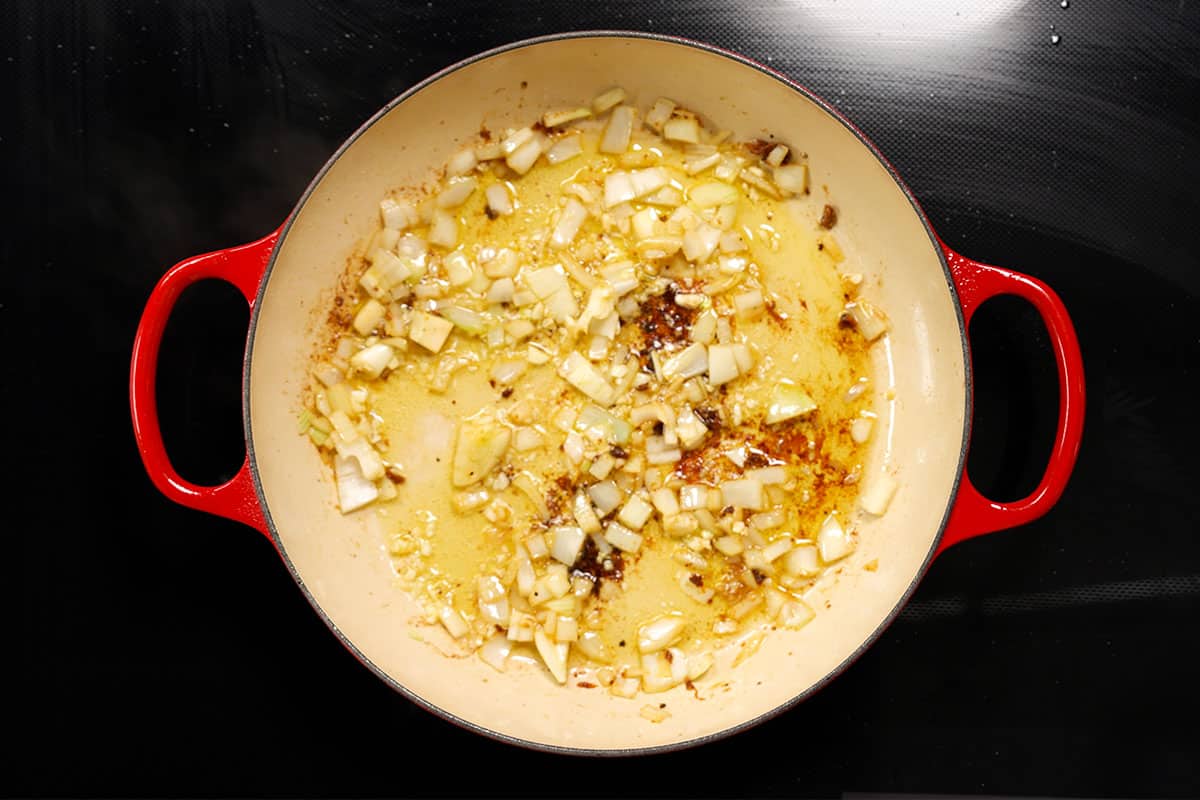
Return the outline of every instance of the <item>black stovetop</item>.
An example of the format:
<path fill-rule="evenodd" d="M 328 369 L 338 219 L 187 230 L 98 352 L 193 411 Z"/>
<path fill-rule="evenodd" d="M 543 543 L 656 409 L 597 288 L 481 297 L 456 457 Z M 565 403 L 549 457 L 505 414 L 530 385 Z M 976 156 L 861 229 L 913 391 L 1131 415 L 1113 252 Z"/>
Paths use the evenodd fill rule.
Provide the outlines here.
<path fill-rule="evenodd" d="M 20 666 L 3 715 L 11 740 L 0 760 L 4 795 L 835 796 L 845 792 L 1131 797 L 1200 795 L 1200 696 L 1193 653 L 1200 608 L 1200 501 L 1195 425 L 1200 266 L 1192 244 L 1200 214 L 1200 9 L 1194 2 L 1100 3 L 1089 0 L 894 3 L 859 0 L 675 3 L 129 2 L 10 4 L 0 29 L 4 195 L 0 319 L 16 361 L 3 382 L 10 432 L 6 573 L 19 587 L 6 649 Z M 862 659 L 809 701 L 735 738 L 676 754 L 614 762 L 533 753 L 479 737 L 422 711 L 363 669 L 318 620 L 266 539 L 247 528 L 170 504 L 151 487 L 134 446 L 127 401 L 128 362 L 137 320 L 156 279 L 182 257 L 251 240 L 278 226 L 335 147 L 368 116 L 411 84 L 473 52 L 537 34 L 605 27 L 686 35 L 744 53 L 802 82 L 854 120 L 893 162 L 948 245 L 974 258 L 1036 275 L 1060 292 L 1077 325 L 1087 370 L 1088 418 L 1077 470 L 1061 502 L 1039 522 L 956 546 L 934 564 L 909 606 Z M 167 332 L 159 384 L 164 429 L 177 467 L 200 483 L 226 479 L 243 460 L 239 383 L 247 310 L 233 288 L 204 284 L 186 293 Z M 988 305 L 973 324 L 978 400 L 971 474 L 993 497 L 1024 495 L 1039 478 L 1054 425 L 1056 383 L 1048 344 L 1032 310 L 1015 300 Z"/>

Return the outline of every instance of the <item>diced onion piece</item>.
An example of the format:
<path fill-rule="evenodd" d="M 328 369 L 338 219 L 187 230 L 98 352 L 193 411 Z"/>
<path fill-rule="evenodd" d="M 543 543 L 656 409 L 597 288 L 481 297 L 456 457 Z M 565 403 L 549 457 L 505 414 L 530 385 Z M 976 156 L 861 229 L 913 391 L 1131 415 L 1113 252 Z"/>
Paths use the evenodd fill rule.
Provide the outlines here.
<path fill-rule="evenodd" d="M 576 120 L 592 116 L 592 109 L 585 107 L 575 107 L 548 111 L 543 114 L 541 120 L 543 126 L 547 128 L 552 128 L 560 126 Z"/>
<path fill-rule="evenodd" d="M 620 105 L 613 109 L 599 145 L 599 152 L 617 154 L 626 152 L 629 146 L 633 128 L 635 115 L 635 110 L 632 106 Z"/>
<path fill-rule="evenodd" d="M 630 180 L 636 197 L 640 198 L 669 184 L 671 179 L 666 170 L 660 167 L 653 167 L 644 169 L 635 170 L 630 173 Z"/>
<path fill-rule="evenodd" d="M 752 469 L 745 472 L 744 477 L 758 480 L 765 485 L 777 485 L 785 483 L 787 479 L 786 468 L 782 465 L 771 466 Z"/>
<path fill-rule="evenodd" d="M 480 659 L 501 673 L 505 671 L 506 661 L 513 648 L 512 641 L 503 633 L 496 633 L 481 646 L 479 650 Z"/>
<path fill-rule="evenodd" d="M 773 167 L 777 167 L 781 165 L 788 154 L 789 150 L 785 145 L 780 144 L 773 147 L 764 159 L 766 163 Z"/>
<path fill-rule="evenodd" d="M 350 360 L 351 367 L 357 372 L 369 379 L 378 378 L 387 367 L 394 356 L 394 349 L 386 344 L 378 343 L 357 352 Z"/>
<path fill-rule="evenodd" d="M 763 175 L 761 169 L 756 167 L 741 170 L 737 176 L 746 183 L 771 197 L 776 198 L 780 197 L 780 193 L 776 186 L 772 183 L 767 181 Z"/>
<path fill-rule="evenodd" d="M 788 553 L 792 548 L 792 540 L 788 536 L 783 536 L 772 542 L 762 549 L 762 556 L 768 563 L 773 562 L 782 556 Z"/>
<path fill-rule="evenodd" d="M 853 441 L 859 444 L 865 443 L 869 438 L 873 427 L 874 421 L 872 417 L 861 416 L 856 418 L 851 422 L 850 429 L 850 434 Z"/>
<path fill-rule="evenodd" d="M 740 373 L 733 346 L 728 344 L 717 344 L 708 346 L 708 380 L 714 386 L 726 383 L 738 377 Z"/>
<path fill-rule="evenodd" d="M 496 363 L 491 371 L 490 376 L 497 384 L 508 386 L 514 384 L 517 380 L 525 371 L 527 367 L 527 362 L 523 360 L 511 359 L 502 359 Z"/>
<path fill-rule="evenodd" d="M 344 514 L 349 513 L 373 502 L 380 495 L 375 484 L 364 477 L 358 459 L 339 456 L 335 456 L 335 482 L 337 490 L 339 510 Z"/>
<path fill-rule="evenodd" d="M 772 390 L 766 420 L 766 424 L 773 424 L 806 415 L 816 410 L 817 405 L 810 395 L 798 386 L 790 383 L 777 383 Z"/>
<path fill-rule="evenodd" d="M 766 506 L 766 499 L 763 485 L 760 481 L 750 478 L 744 478 L 722 482 L 721 487 L 722 502 L 726 505 L 756 511 L 763 510 Z"/>
<path fill-rule="evenodd" d="M 603 92 L 595 97 L 592 102 L 592 108 L 597 115 L 605 112 L 624 101 L 626 97 L 626 93 L 624 89 L 620 87 L 613 87 Z"/>
<path fill-rule="evenodd" d="M 637 696 L 640 684 L 638 677 L 624 677 L 615 680 L 609 688 L 610 693 L 614 696 L 631 699 Z"/>
<path fill-rule="evenodd" d="M 803 601 L 794 599 L 784 603 L 777 613 L 776 618 L 786 629 L 798 629 L 809 623 L 816 615 L 812 607 Z"/>
<path fill-rule="evenodd" d="M 506 157 L 505 162 L 508 166 L 520 175 L 527 173 L 533 166 L 542 153 L 543 142 L 540 137 L 534 137 L 526 142 Z"/>
<path fill-rule="evenodd" d="M 462 637 L 469 631 L 469 627 L 459 611 L 449 606 L 443 606 L 439 611 L 439 620 L 451 636 L 457 639 Z"/>
<path fill-rule="evenodd" d="M 414 311 L 411 318 L 408 335 L 409 339 L 432 353 L 436 353 L 441 350 L 454 326 L 449 320 L 420 311 Z"/>
<path fill-rule="evenodd" d="M 602 526 L 587 494 L 581 491 L 575 494 L 572 504 L 572 512 L 576 522 L 583 531 L 588 534 L 597 533 L 602 530 Z"/>
<path fill-rule="evenodd" d="M 675 428 L 675 432 L 681 444 L 684 449 L 692 449 L 698 446 L 702 442 L 709 432 L 708 428 L 692 409 L 688 408 L 677 416 Z M 692 345 L 699 348 L 699 345 Z"/>
<path fill-rule="evenodd" d="M 820 567 L 817 548 L 809 543 L 800 543 L 787 553 L 784 562 L 784 571 L 791 575 L 801 577 L 810 577 L 819 573 Z"/>
<path fill-rule="evenodd" d="M 606 441 L 612 444 L 622 445 L 628 443 L 632 432 L 632 427 L 629 423 L 605 410 L 593 405 L 588 405 L 582 410 L 575 424 L 586 432 L 590 432 L 601 437 Z"/>
<path fill-rule="evenodd" d="M 555 643 L 540 627 L 534 631 L 534 641 L 537 652 L 557 682 L 564 685 L 567 677 L 567 658 L 569 651 L 569 645 L 564 643 Z"/>
<path fill-rule="evenodd" d="M 558 643 L 571 643 L 577 641 L 579 632 L 578 622 L 576 618 L 569 616 L 559 616 L 555 626 L 555 638 Z"/>
<path fill-rule="evenodd" d="M 732 345 L 734 357 L 741 374 L 746 374 L 753 368 L 754 360 L 753 354 L 750 348 L 747 344 L 738 342 Z"/>
<path fill-rule="evenodd" d="M 489 303 L 499 304 L 511 302 L 515 293 L 515 284 L 511 278 L 502 278 L 494 281 L 487 291 L 486 298 Z"/>
<path fill-rule="evenodd" d="M 447 279 L 452 287 L 461 287 L 471 282 L 475 276 L 476 272 L 469 258 L 460 251 L 455 251 L 444 258 L 442 263 Z"/>
<path fill-rule="evenodd" d="M 655 508 L 665 517 L 676 516 L 680 511 L 680 505 L 673 489 L 662 487 L 651 492 L 651 500 Z"/>
<path fill-rule="evenodd" d="M 418 216 L 415 208 L 411 203 L 398 201 L 392 198 L 385 198 L 380 204 L 381 216 L 384 227 L 391 230 L 403 230 L 410 227 L 418 221 Z"/>
<path fill-rule="evenodd" d="M 702 223 L 684 234 L 682 248 L 684 256 L 690 261 L 697 263 L 701 263 L 709 259 L 715 250 L 720 240 L 721 233 L 719 229 L 705 223 Z"/>
<path fill-rule="evenodd" d="M 618 261 L 602 269 L 601 274 L 618 296 L 624 295 L 638 287 L 639 282 L 634 264 L 629 261 Z"/>
<path fill-rule="evenodd" d="M 694 185 L 688 189 L 688 201 L 697 208 L 702 209 L 735 203 L 739 200 L 739 191 L 730 184 L 718 181 L 708 181 Z"/>
<path fill-rule="evenodd" d="M 601 516 L 605 516 L 621 504 L 622 493 L 613 480 L 605 480 L 588 487 L 588 495 Z"/>
<path fill-rule="evenodd" d="M 845 311 L 849 313 L 860 333 L 869 341 L 873 341 L 885 333 L 888 328 L 888 322 L 886 316 L 879 310 L 865 301 L 860 299 L 846 304 Z"/>
<path fill-rule="evenodd" d="M 689 158 L 684 162 L 684 169 L 690 175 L 695 175 L 717 165 L 722 159 L 720 152 L 714 152 L 706 155 Z"/>
<path fill-rule="evenodd" d="M 733 304 L 737 315 L 740 319 L 749 320 L 759 319 L 765 311 L 765 302 L 762 292 L 758 289 L 752 289 L 746 292 L 733 296 Z"/>
<path fill-rule="evenodd" d="M 439 208 L 448 209 L 459 207 L 469 198 L 474 191 L 478 183 L 475 177 L 469 176 L 465 177 L 453 178 L 449 182 L 447 188 L 437 195 L 436 204 Z"/>
<path fill-rule="evenodd" d="M 511 438 L 511 431 L 494 420 L 467 420 L 460 425 L 453 459 L 453 484 L 457 487 L 464 487 L 483 479 L 499 464 L 508 448 Z"/>
<path fill-rule="evenodd" d="M 502 183 L 492 183 L 485 191 L 487 207 L 494 215 L 503 216 L 511 214 L 514 210 L 511 195 L 507 186 Z"/>
<path fill-rule="evenodd" d="M 468 147 L 458 151 L 447 161 L 447 174 L 454 176 L 465 175 L 475 169 L 478 163 L 478 159 L 474 149 Z"/>
<path fill-rule="evenodd" d="M 708 368 L 708 354 L 706 348 L 700 344 L 694 343 L 669 358 L 661 366 L 662 377 L 666 380 L 671 380 L 675 378 L 689 378 L 703 374 Z"/>
<path fill-rule="evenodd" d="M 682 459 L 682 450 L 677 448 L 673 448 L 654 453 L 647 454 L 646 460 L 648 464 L 657 465 L 676 463 Z"/>
<path fill-rule="evenodd" d="M 869 480 L 859 499 L 859 505 L 865 511 L 876 516 L 884 515 L 898 487 L 896 479 L 886 473 L 882 473 Z"/>
<path fill-rule="evenodd" d="M 353 327 L 361 336 L 368 336 L 386 316 L 387 310 L 384 305 L 372 298 L 367 300 L 354 318 Z"/>
<path fill-rule="evenodd" d="M 385 295 L 395 286 L 410 278 L 414 273 L 413 266 L 410 261 L 403 259 L 388 251 L 376 250 L 371 255 L 372 266 L 367 269 L 360 278 L 360 284 L 372 297 L 381 297 Z"/>
<path fill-rule="evenodd" d="M 711 309 L 707 309 L 697 316 L 688 335 L 691 341 L 704 345 L 708 345 L 713 341 L 716 332 L 717 316 L 716 312 Z"/>
<path fill-rule="evenodd" d="M 681 109 L 676 109 L 669 119 L 665 122 L 662 132 L 664 138 L 668 140 L 696 143 L 700 142 L 700 126 L 698 118 L 692 112 Z"/>
<path fill-rule="evenodd" d="M 672 646 L 678 641 L 686 625 L 685 620 L 679 616 L 670 615 L 660 617 L 638 628 L 638 648 L 641 653 L 646 654 L 657 652 Z"/>
<path fill-rule="evenodd" d="M 612 208 L 636 198 L 636 193 L 630 173 L 617 171 L 609 173 L 605 176 L 604 189 L 604 204 L 606 208 Z"/>
<path fill-rule="evenodd" d="M 643 537 L 616 522 L 610 522 L 606 527 L 604 533 L 605 540 L 614 547 L 626 552 L 636 552 L 642 544 Z"/>
<path fill-rule="evenodd" d="M 573 565 L 580 555 L 586 536 L 581 527 L 575 526 L 560 526 L 552 530 L 553 542 L 549 554 L 558 561 L 568 566 Z"/>
<path fill-rule="evenodd" d="M 544 439 L 541 433 L 534 428 L 525 427 L 517 430 L 514 437 L 513 448 L 519 452 L 526 452 L 538 448 L 544 443 Z"/>
<path fill-rule="evenodd" d="M 574 387 L 596 402 L 604 406 L 611 405 L 614 400 L 614 390 L 602 374 L 583 356 L 577 352 L 572 352 L 559 368 L 558 374 Z"/>
<path fill-rule="evenodd" d="M 707 506 L 709 487 L 699 484 L 687 484 L 680 488 L 680 507 L 684 510 L 694 510 L 708 507 Z"/>
<path fill-rule="evenodd" d="M 849 555 L 855 549 L 855 544 L 852 538 L 841 525 L 835 515 L 830 514 L 824 521 L 817 535 L 817 545 L 821 559 L 826 564 L 834 562 Z"/>
<path fill-rule="evenodd" d="M 563 248 L 572 242 L 588 216 L 587 210 L 576 198 L 570 198 L 564 208 L 551 236 L 551 243 L 554 247 Z"/>
<path fill-rule="evenodd" d="M 488 326 L 486 318 L 478 312 L 455 305 L 445 305 L 439 307 L 438 312 L 440 316 L 451 322 L 453 326 L 467 333 L 474 335 L 480 335 L 486 332 Z"/>
<path fill-rule="evenodd" d="M 524 319 L 514 319 L 504 324 L 504 329 L 507 335 L 517 342 L 524 340 L 534 333 L 536 329 L 531 321 Z"/>
<path fill-rule="evenodd" d="M 744 543 L 740 536 L 727 535 L 716 538 L 713 542 L 713 545 L 718 551 L 727 556 L 734 556 L 739 555 L 744 551 L 745 547 Z"/>
<path fill-rule="evenodd" d="M 582 462 L 585 450 L 585 443 L 582 437 L 576 432 L 572 431 L 567 436 L 562 446 L 564 453 L 571 464 L 576 465 Z"/>
<path fill-rule="evenodd" d="M 797 194 L 803 194 L 807 192 L 809 178 L 808 167 L 807 163 L 778 166 L 774 169 L 773 176 L 775 182 L 779 189 L 786 193 Z"/>
<path fill-rule="evenodd" d="M 658 97 L 645 116 L 644 122 L 648 127 L 661 134 L 664 125 L 671 116 L 676 107 L 676 102 L 664 97 Z"/>
<path fill-rule="evenodd" d="M 576 134 L 563 137 L 557 140 L 546 152 L 546 161 L 552 165 L 561 163 L 582 154 L 582 137 Z"/>
<path fill-rule="evenodd" d="M 640 531 L 653 513 L 653 506 L 635 494 L 628 499 L 618 514 L 617 519 L 620 523 L 635 531 Z"/>
<path fill-rule="evenodd" d="M 440 208 L 434 211 L 430 224 L 429 237 L 430 243 L 449 249 L 456 246 L 458 239 L 458 229 L 457 222 L 453 215 Z"/>
<path fill-rule="evenodd" d="M 516 151 L 522 146 L 530 141 L 536 139 L 536 132 L 530 127 L 526 127 L 511 131 L 501 142 L 501 148 L 502 152 L 505 156 L 510 155 Z"/>

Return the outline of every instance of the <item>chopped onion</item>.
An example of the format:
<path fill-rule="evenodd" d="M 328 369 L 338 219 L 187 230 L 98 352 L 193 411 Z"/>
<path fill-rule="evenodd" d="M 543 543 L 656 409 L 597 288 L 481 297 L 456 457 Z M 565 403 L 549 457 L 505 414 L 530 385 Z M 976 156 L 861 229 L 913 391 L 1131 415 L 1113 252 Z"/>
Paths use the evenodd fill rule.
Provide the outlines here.
<path fill-rule="evenodd" d="M 817 409 L 817 405 L 808 393 L 794 384 L 788 383 L 779 383 L 772 389 L 770 403 L 766 419 L 766 424 L 773 424 L 809 414 Z"/>
<path fill-rule="evenodd" d="M 764 159 L 766 163 L 773 167 L 777 167 L 781 165 L 788 154 L 789 150 L 785 145 L 779 144 L 772 148 Z"/>
<path fill-rule="evenodd" d="M 664 97 L 659 97 L 646 114 L 643 122 L 654 131 L 661 133 L 665 123 L 670 117 L 676 106 L 676 102 Z"/>
<path fill-rule="evenodd" d="M 434 213 L 430 223 L 429 240 L 432 243 L 448 249 L 455 247 L 458 240 L 458 230 L 456 218 L 444 210 L 439 208 Z"/>
<path fill-rule="evenodd" d="M 676 516 L 680 511 L 680 505 L 675 493 L 672 489 L 666 487 L 662 487 L 651 492 L 651 501 L 660 514 L 665 517 Z"/>
<path fill-rule="evenodd" d="M 569 652 L 569 645 L 562 643 L 554 643 L 540 627 L 534 631 L 534 642 L 538 653 L 557 682 L 565 685 L 567 674 L 567 656 Z"/>
<path fill-rule="evenodd" d="M 523 360 L 511 359 L 505 359 L 497 362 L 491 371 L 490 376 L 497 384 L 508 386 L 514 384 L 525 371 L 527 368 L 527 362 Z"/>
<path fill-rule="evenodd" d="M 572 512 L 575 520 L 581 529 L 588 534 L 597 533 L 603 529 L 596 512 L 586 494 L 582 491 L 575 494 L 572 503 Z"/>
<path fill-rule="evenodd" d="M 491 667 L 501 672 L 505 671 L 506 661 L 513 648 L 513 644 L 504 633 L 496 633 L 482 645 L 479 651 L 480 658 Z"/>
<path fill-rule="evenodd" d="M 540 137 L 536 136 L 527 141 L 506 157 L 505 162 L 508 166 L 520 175 L 527 173 L 533 166 L 541 155 L 543 150 L 543 141 Z"/>
<path fill-rule="evenodd" d="M 869 480 L 868 484 L 864 489 L 859 499 L 859 504 L 862 509 L 872 515 L 880 516 L 885 513 L 898 487 L 896 479 L 886 473 L 882 473 Z"/>
<path fill-rule="evenodd" d="M 714 547 L 723 554 L 730 557 L 739 555 L 743 553 L 745 549 L 744 542 L 739 536 L 728 535 L 716 538 L 713 542 Z"/>
<path fill-rule="evenodd" d="M 795 194 L 805 194 L 808 190 L 808 164 L 798 164 L 777 166 L 773 172 L 773 178 L 779 189 L 786 193 Z"/>
<path fill-rule="evenodd" d="M 592 102 L 592 108 L 597 115 L 605 112 L 622 102 L 626 99 L 626 94 L 624 89 L 620 87 L 613 87 L 603 92 L 595 97 Z"/>
<path fill-rule="evenodd" d="M 555 559 L 568 566 L 573 565 L 580 555 L 586 536 L 581 527 L 573 526 L 560 526 L 552 530 L 553 544 L 550 550 L 550 555 Z"/>
<path fill-rule="evenodd" d="M 378 498 L 379 493 L 375 484 L 364 477 L 357 459 L 335 456 L 335 481 L 337 489 L 339 509 L 344 515 L 369 504 Z"/>
<path fill-rule="evenodd" d="M 792 540 L 788 536 L 783 536 L 772 542 L 762 549 L 763 558 L 769 563 L 774 561 L 789 552 L 792 548 Z"/>
<path fill-rule="evenodd" d="M 860 333 L 869 341 L 874 341 L 886 332 L 888 328 L 888 321 L 884 314 L 872 305 L 860 299 L 846 304 L 845 310 L 851 317 Z"/>
<path fill-rule="evenodd" d="M 499 304 L 511 302 L 515 293 L 515 284 L 511 278 L 502 278 L 493 282 L 489 288 L 486 296 L 487 302 L 495 304 Z"/>
<path fill-rule="evenodd" d="M 620 105 L 613 109 L 599 146 L 599 151 L 603 153 L 623 153 L 628 149 L 633 128 L 635 115 L 635 108 L 625 105 Z"/>
<path fill-rule="evenodd" d="M 638 287 L 639 283 L 635 267 L 631 261 L 618 261 L 601 270 L 601 275 L 609 284 L 618 297 L 624 295 Z"/>
<path fill-rule="evenodd" d="M 411 203 L 398 201 L 392 198 L 386 198 L 380 202 L 381 215 L 384 227 L 391 230 L 403 230 L 413 225 L 418 221 L 415 208 Z"/>
<path fill-rule="evenodd" d="M 421 311 L 415 311 L 412 315 L 409 330 L 409 339 L 432 353 L 436 353 L 440 351 L 454 326 L 450 321 Z"/>
<path fill-rule="evenodd" d="M 353 327 L 361 336 L 367 336 L 382 322 L 387 312 L 386 306 L 372 298 L 366 301 L 353 320 Z"/>
<path fill-rule="evenodd" d="M 694 343 L 669 358 L 662 365 L 662 375 L 664 379 L 669 380 L 676 378 L 690 378 L 704 373 L 708 368 L 708 354 L 706 349 L 702 344 Z"/>
<path fill-rule="evenodd" d="M 756 511 L 762 510 L 767 506 L 763 484 L 759 481 L 751 478 L 723 481 L 721 487 L 722 502 L 726 505 Z"/>
<path fill-rule="evenodd" d="M 458 439 L 455 445 L 453 478 L 455 486 L 468 486 L 483 479 L 499 465 L 512 437 L 512 431 L 496 422 L 489 420 L 466 420 L 458 427 Z"/>
<path fill-rule="evenodd" d="M 850 428 L 850 434 L 853 441 L 859 444 L 865 443 L 869 438 L 873 427 L 874 421 L 872 417 L 864 416 L 856 417 L 851 423 Z"/>
<path fill-rule="evenodd" d="M 622 503 L 622 493 L 615 483 L 609 479 L 601 482 L 594 484 L 588 488 L 588 495 L 598 511 L 600 516 L 605 516 L 615 509 Z"/>
<path fill-rule="evenodd" d="M 698 264 L 707 260 L 715 250 L 719 242 L 721 233 L 719 229 L 705 223 L 702 223 L 683 235 L 683 253 L 688 260 Z"/>
<path fill-rule="evenodd" d="M 502 183 L 493 183 L 485 191 L 485 196 L 488 208 L 493 214 L 503 216 L 511 214 L 514 210 L 511 196 L 508 187 Z"/>
<path fill-rule="evenodd" d="M 459 612 L 450 606 L 443 606 L 439 611 L 439 620 L 452 637 L 456 638 L 460 638 L 468 632 L 469 628 L 465 620 Z"/>
<path fill-rule="evenodd" d="M 558 374 L 574 387 L 593 400 L 605 406 L 611 405 L 615 399 L 613 388 L 608 382 L 585 357 L 577 352 L 572 352 L 559 368 Z"/>
<path fill-rule="evenodd" d="M 605 540 L 614 547 L 626 552 L 636 552 L 642 544 L 643 537 L 617 522 L 609 522 L 605 529 L 604 535 Z"/>
<path fill-rule="evenodd" d="M 641 653 L 646 654 L 658 652 L 672 646 L 679 640 L 686 625 L 686 621 L 681 616 L 670 615 L 660 617 L 638 628 L 638 648 Z"/>
<path fill-rule="evenodd" d="M 565 247 L 573 241 L 583 223 L 587 218 L 588 214 L 587 210 L 578 200 L 571 198 L 567 202 L 551 237 L 552 245 L 559 248 Z"/>
<path fill-rule="evenodd" d="M 708 346 L 708 381 L 715 386 L 726 383 L 738 377 L 740 373 L 733 345 L 725 344 L 717 344 Z"/>
<path fill-rule="evenodd" d="M 665 139 L 669 140 L 696 143 L 700 142 L 700 126 L 698 118 L 691 112 L 677 108 L 664 125 L 662 133 Z"/>
<path fill-rule="evenodd" d="M 561 109 L 548 111 L 543 114 L 541 119 L 542 125 L 546 128 L 552 128 L 560 126 L 576 120 L 592 116 L 592 109 L 585 107 L 575 107 L 573 108 Z"/>
<path fill-rule="evenodd" d="M 612 444 L 622 445 L 628 443 L 632 432 L 632 426 L 624 420 L 597 406 L 589 405 L 582 410 L 575 424 L 586 432 L 591 432 Z"/>
<path fill-rule="evenodd" d="M 387 344 L 379 343 L 359 351 L 350 360 L 350 366 L 358 373 L 368 379 L 377 379 L 388 366 L 394 356 L 394 349 Z"/>
<path fill-rule="evenodd" d="M 706 508 L 708 499 L 709 487 L 699 484 L 688 484 L 680 488 L 680 507 L 684 510 L 693 510 Z"/>
<path fill-rule="evenodd" d="M 487 331 L 487 321 L 485 317 L 477 312 L 455 305 L 440 305 L 438 309 L 439 315 L 452 323 L 456 327 L 465 332 L 474 335 L 481 335 Z"/>
<path fill-rule="evenodd" d="M 552 165 L 561 163 L 582 154 L 582 137 L 576 133 L 559 139 L 546 151 L 546 161 Z"/>
<path fill-rule="evenodd" d="M 675 431 L 681 444 L 684 449 L 693 449 L 701 444 L 710 431 L 692 409 L 688 407 L 676 419 Z"/>
<path fill-rule="evenodd" d="M 817 536 L 817 545 L 821 559 L 826 564 L 837 561 L 853 552 L 855 545 L 853 540 L 841 525 L 834 514 L 830 514 L 823 522 Z"/>
<path fill-rule="evenodd" d="M 636 494 L 628 499 L 618 514 L 617 519 L 620 523 L 633 530 L 639 532 L 653 514 L 653 506 Z"/>
<path fill-rule="evenodd" d="M 446 189 L 439 193 L 436 199 L 436 203 L 439 208 L 448 209 L 459 207 L 469 198 L 474 191 L 478 183 L 475 177 L 467 177 L 451 178 Z"/>
<path fill-rule="evenodd" d="M 744 477 L 756 479 L 765 485 L 776 485 L 785 483 L 787 480 L 786 468 L 782 465 L 774 465 L 766 467 L 752 469 L 745 472 Z"/>
<path fill-rule="evenodd" d="M 765 302 L 762 292 L 757 289 L 752 289 L 746 292 L 733 297 L 733 304 L 738 318 L 746 320 L 754 320 L 760 318 L 765 310 Z"/>
<path fill-rule="evenodd" d="M 788 574 L 801 577 L 810 577 L 819 573 L 820 567 L 817 548 L 810 543 L 800 543 L 787 553 L 784 562 L 784 569 Z"/>
<path fill-rule="evenodd" d="M 791 600 L 783 604 L 776 616 L 777 620 L 787 629 L 798 629 L 809 623 L 815 616 L 815 611 L 808 604 L 801 600 Z"/>
<path fill-rule="evenodd" d="M 447 279 L 452 287 L 460 287 L 470 283 L 475 276 L 476 272 L 467 256 L 460 251 L 455 251 L 444 258 L 442 263 Z"/>
<path fill-rule="evenodd" d="M 719 181 L 710 181 L 693 185 L 688 191 L 688 201 L 699 209 L 703 209 L 737 202 L 739 198 L 739 192 L 733 185 Z"/>

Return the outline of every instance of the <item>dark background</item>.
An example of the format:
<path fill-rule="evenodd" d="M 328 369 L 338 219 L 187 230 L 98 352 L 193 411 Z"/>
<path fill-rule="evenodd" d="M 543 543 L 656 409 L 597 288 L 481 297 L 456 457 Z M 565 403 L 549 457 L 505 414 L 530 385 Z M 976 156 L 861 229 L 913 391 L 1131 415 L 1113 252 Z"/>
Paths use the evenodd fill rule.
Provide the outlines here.
<path fill-rule="evenodd" d="M 2 381 L 8 438 L 4 583 L 16 589 L 4 650 L 19 672 L 6 686 L 0 793 L 24 795 L 547 795 L 834 796 L 846 792 L 1137 797 L 1200 795 L 1196 638 L 1200 627 L 1200 540 L 1195 431 L 1200 269 L 1194 246 L 1200 211 L 1200 4 L 1193 2 L 889 2 L 627 3 L 111 2 L 6 3 L 0 20 L 0 152 L 4 174 L 0 272 L 0 319 L 10 361 Z M 1075 317 L 1086 363 L 1090 408 L 1077 472 L 1058 506 L 1038 523 L 957 546 L 937 561 L 905 612 L 860 661 L 815 697 L 770 722 L 721 743 L 665 756 L 610 763 L 527 752 L 465 732 L 420 710 L 362 668 L 315 616 L 266 539 L 247 528 L 172 505 L 151 488 L 134 447 L 127 402 L 128 360 L 138 317 L 156 279 L 182 257 L 254 239 L 278 225 L 335 147 L 375 110 L 416 81 L 474 52 L 531 35 L 583 28 L 637 29 L 697 37 L 761 60 L 805 84 L 854 120 L 895 164 L 948 244 L 969 256 L 1032 273 L 1055 287 Z M 167 334 L 160 373 L 160 406 L 171 455 L 184 475 L 205 483 L 227 478 L 242 461 L 239 383 L 248 311 L 232 287 L 202 284 L 183 297 Z M 1054 424 L 1056 387 L 1044 329 L 1019 301 L 987 305 L 973 326 L 978 398 L 972 476 L 996 498 L 1018 498 L 1037 483 Z"/>

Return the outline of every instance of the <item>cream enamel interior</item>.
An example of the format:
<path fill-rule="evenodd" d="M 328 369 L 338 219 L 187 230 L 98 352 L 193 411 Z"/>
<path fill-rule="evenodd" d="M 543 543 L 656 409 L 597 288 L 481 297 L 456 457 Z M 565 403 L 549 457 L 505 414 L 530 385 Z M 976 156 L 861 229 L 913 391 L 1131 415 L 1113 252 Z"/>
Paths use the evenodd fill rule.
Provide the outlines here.
<path fill-rule="evenodd" d="M 773 76 L 725 55 L 673 40 L 598 36 L 542 41 L 497 53 L 448 72 L 397 103 L 352 141 L 314 186 L 281 242 L 256 310 L 248 375 L 249 441 L 265 504 L 283 552 L 319 609 L 362 657 L 412 696 L 470 725 L 536 746 L 588 750 L 625 750 L 674 745 L 721 733 L 771 712 L 820 683 L 856 652 L 894 611 L 922 569 L 939 533 L 958 478 L 965 431 L 966 371 L 959 309 L 935 245 L 915 209 L 885 167 L 851 130 L 817 104 Z M 866 471 L 887 470 L 898 478 L 900 488 L 885 517 L 860 526 L 860 547 L 822 594 L 817 619 L 798 632 L 772 631 L 756 654 L 735 668 L 719 662 L 699 700 L 684 688 L 627 701 L 598 690 L 562 689 L 538 669 L 516 669 L 502 675 L 477 659 L 448 659 L 438 649 L 439 629 L 411 625 L 416 609 L 396 587 L 381 542 L 359 514 L 344 517 L 336 510 L 332 483 L 310 441 L 296 434 L 295 420 L 322 308 L 354 247 L 377 223 L 379 198 L 390 188 L 424 181 L 457 147 L 475 135 L 483 121 L 491 130 L 529 122 L 544 108 L 577 104 L 611 85 L 622 85 L 642 107 L 664 94 L 745 139 L 770 133 L 809 154 L 814 192 L 826 192 L 839 211 L 838 235 L 851 268 L 866 274 L 871 296 L 889 313 L 893 324 L 887 342 L 874 348 L 878 425 Z M 670 717 L 657 725 L 638 716 L 644 704 L 666 702 Z M 860 568 L 872 559 L 879 562 L 874 573 Z M 896 399 L 885 396 L 890 381 Z"/>

